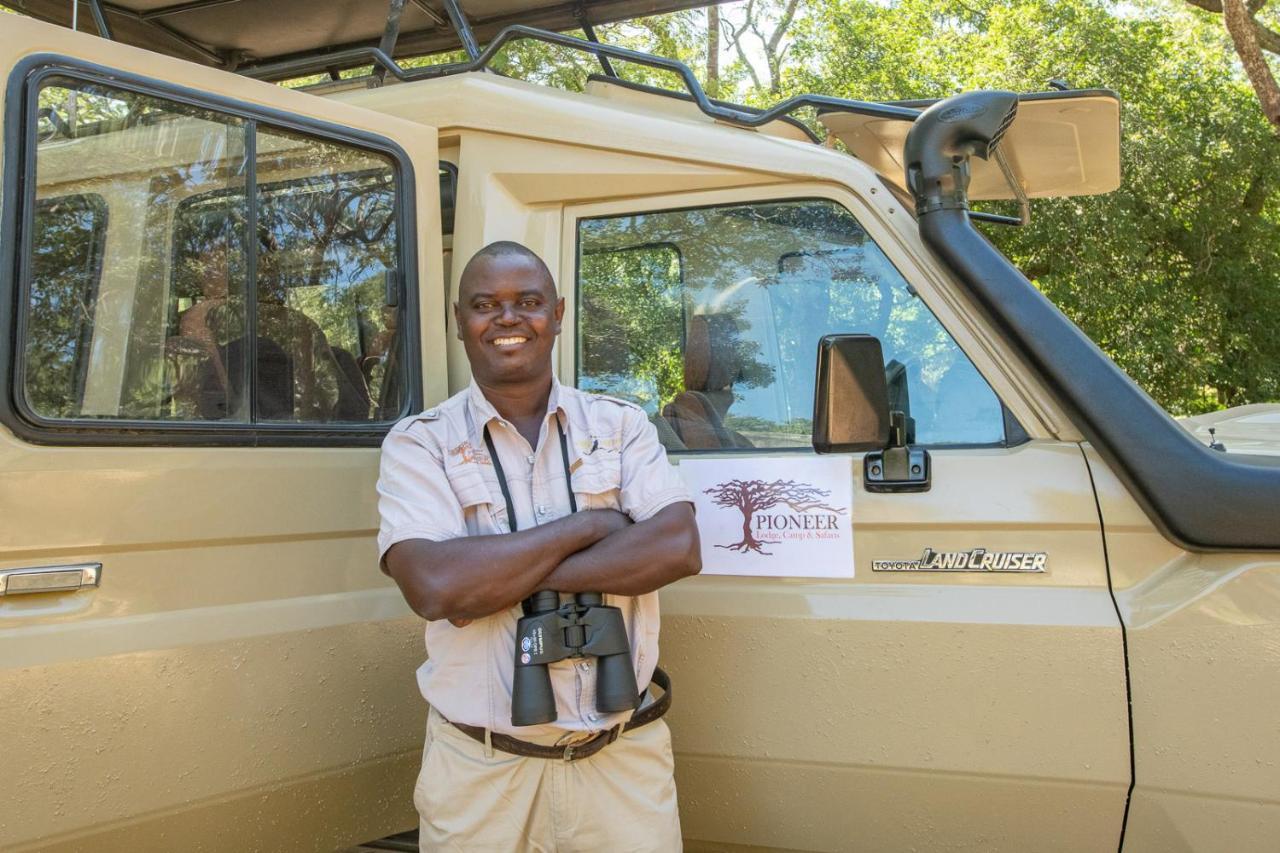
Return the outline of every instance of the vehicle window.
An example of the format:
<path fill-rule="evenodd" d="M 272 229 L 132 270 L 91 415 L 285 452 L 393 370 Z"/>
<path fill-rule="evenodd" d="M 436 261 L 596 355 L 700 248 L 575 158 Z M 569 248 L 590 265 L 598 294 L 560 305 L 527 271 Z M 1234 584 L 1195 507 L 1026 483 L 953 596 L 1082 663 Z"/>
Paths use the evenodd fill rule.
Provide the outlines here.
<path fill-rule="evenodd" d="M 31 411 L 45 418 L 83 418 L 178 422 L 336 424 L 394 420 L 407 392 L 400 357 L 398 291 L 397 177 L 393 161 L 383 154 L 95 83 L 54 77 L 40 89 L 36 157 L 35 255 L 30 265 L 24 386 Z M 94 193 L 110 211 L 103 265 L 93 280 L 56 275 L 40 260 L 39 239 L 48 233 L 48 257 L 68 256 L 90 237 L 75 223 L 59 228 L 47 203 L 72 191 Z M 74 345 L 62 344 L 61 359 L 80 357 L 80 367 L 52 373 L 35 356 L 53 340 L 69 341 L 72 333 L 43 306 L 55 290 L 86 318 Z"/>
<path fill-rule="evenodd" d="M 25 357 L 28 368 L 27 396 L 38 410 L 60 417 L 72 416 L 81 406 L 93 324 L 92 306 L 96 300 L 107 221 L 107 209 L 102 197 L 94 193 L 42 198 L 36 203 L 32 244 L 32 285 L 29 305 L 31 332 L 27 337 Z"/>
<path fill-rule="evenodd" d="M 682 377 L 683 362 L 678 344 L 683 334 L 682 258 L 673 244 L 639 244 L 625 247 L 584 249 L 581 255 L 579 276 L 582 286 L 582 313 L 590 322 L 580 322 L 579 343 L 581 355 L 578 385 L 584 390 L 623 396 L 644 406 L 652 415 L 684 389 Z"/>
<path fill-rule="evenodd" d="M 866 332 L 881 339 L 892 406 L 909 414 L 913 440 L 925 444 L 997 444 L 1005 439 L 1001 402 L 946 331 L 845 207 L 823 199 L 730 205 L 586 219 L 579 222 L 578 295 L 578 383 L 583 387 L 632 399 L 648 411 L 669 450 L 810 447 L 817 344 L 821 335 Z"/>
<path fill-rule="evenodd" d="M 396 309 L 386 306 L 386 274 L 395 267 L 395 179 L 390 167 L 360 169 L 369 155 L 271 130 L 258 132 L 256 339 L 259 344 L 254 376 L 259 420 L 292 422 L 363 421 L 400 411 L 399 380 L 389 356 L 396 326 Z M 231 343 L 243 324 L 243 308 L 226 296 L 227 279 L 243 280 L 244 270 L 232 269 L 236 254 L 227 250 L 227 224 L 236 221 L 243 207 L 233 195 L 223 192 L 190 197 L 179 204 L 175 220 L 169 334 L 184 339 L 211 340 L 220 348 L 210 358 L 224 367 L 228 385 L 238 387 L 243 370 L 241 351 Z M 195 411 L 198 417 L 228 417 L 221 407 L 226 395 L 218 394 Z M 269 178 L 279 174 L 302 174 L 280 182 Z"/>

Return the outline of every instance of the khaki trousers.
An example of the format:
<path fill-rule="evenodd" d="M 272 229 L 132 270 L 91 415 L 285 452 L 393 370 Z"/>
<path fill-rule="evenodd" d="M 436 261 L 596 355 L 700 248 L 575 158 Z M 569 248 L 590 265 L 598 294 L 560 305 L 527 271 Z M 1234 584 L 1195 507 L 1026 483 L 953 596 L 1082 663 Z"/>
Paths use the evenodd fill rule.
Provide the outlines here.
<path fill-rule="evenodd" d="M 413 797 L 420 816 L 420 850 L 508 853 L 599 853 L 671 853 L 682 849 L 669 728 L 662 719 L 622 734 L 616 741 L 590 757 L 570 762 L 516 756 L 486 747 L 456 729 L 432 708 L 429 714 L 422 766 Z M 576 735 L 559 743 L 585 739 Z"/>

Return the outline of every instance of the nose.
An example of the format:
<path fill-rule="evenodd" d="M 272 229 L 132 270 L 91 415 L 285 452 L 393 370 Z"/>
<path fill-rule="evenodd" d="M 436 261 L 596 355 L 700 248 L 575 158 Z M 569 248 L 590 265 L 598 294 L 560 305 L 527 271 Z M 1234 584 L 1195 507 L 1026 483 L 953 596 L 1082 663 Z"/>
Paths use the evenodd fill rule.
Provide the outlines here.
<path fill-rule="evenodd" d="M 510 303 L 504 304 L 501 312 L 495 321 L 501 324 L 509 326 L 518 324 L 521 320 L 514 309 L 514 304 Z"/>

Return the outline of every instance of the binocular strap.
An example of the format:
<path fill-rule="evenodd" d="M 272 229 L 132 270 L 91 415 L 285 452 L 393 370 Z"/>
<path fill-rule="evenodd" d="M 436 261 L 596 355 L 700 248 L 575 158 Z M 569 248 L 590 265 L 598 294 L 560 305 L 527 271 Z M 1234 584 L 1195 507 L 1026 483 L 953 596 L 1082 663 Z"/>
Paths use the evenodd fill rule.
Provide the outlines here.
<path fill-rule="evenodd" d="M 514 533 L 517 529 L 516 517 L 513 503 L 503 468 L 489 431 L 487 423 L 483 431 L 483 438 L 495 471 L 506 506 L 509 530 Z M 578 509 L 572 486 L 572 481 L 568 450 L 567 437 L 557 417 L 557 428 L 571 513 L 576 513 Z"/>

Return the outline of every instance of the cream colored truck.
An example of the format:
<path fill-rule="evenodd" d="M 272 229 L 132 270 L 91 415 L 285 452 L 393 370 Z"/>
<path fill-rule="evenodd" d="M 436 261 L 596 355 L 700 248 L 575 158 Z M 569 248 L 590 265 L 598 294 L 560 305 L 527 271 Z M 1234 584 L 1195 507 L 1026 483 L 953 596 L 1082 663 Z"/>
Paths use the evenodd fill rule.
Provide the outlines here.
<path fill-rule="evenodd" d="M 381 57 L 532 36 L 506 22 L 573 28 L 567 7 L 488 3 L 275 4 L 81 5 L 82 29 L 96 9 L 117 41 L 14 15 L 0 15 L 0 67 L 4 68 L 0 485 L 0 850 L 327 850 L 409 829 L 425 712 L 411 674 L 423 655 L 420 624 L 374 564 L 378 439 L 390 423 L 464 386 L 468 367 L 447 312 L 461 259 L 493 239 L 520 239 L 549 261 L 569 305 L 558 355 L 560 380 L 634 399 L 656 423 L 673 459 L 812 457 L 815 392 L 825 441 L 849 461 L 855 558 L 847 578 L 699 576 L 663 591 L 662 659 L 678 687 L 672 712 L 683 824 L 690 850 L 1268 850 L 1280 835 L 1280 556 L 1280 471 L 1253 456 L 1215 452 L 1163 414 L 978 236 L 964 210 L 965 198 L 1105 192 L 1118 184 L 1117 101 L 1108 93 L 972 94 L 931 109 L 811 98 L 841 153 L 786 117 L 629 85 L 606 73 L 573 94 L 477 71 L 490 55 L 444 71 L 410 71 Z M 816 393 L 814 353 L 823 335 L 874 335 L 888 368 L 876 411 L 832 411 L 847 394 L 838 360 Z M 374 76 L 298 92 L 256 80 L 369 63 Z M 885 443 L 886 395 L 909 419 L 885 458 L 838 447 Z M 671 8 L 676 4 L 585 4 L 597 21 Z M 68 3 L 30 1 L 30 12 L 65 25 Z M 892 454 L 930 467 L 894 484 Z M 612 62 L 657 60 L 607 49 Z"/>

